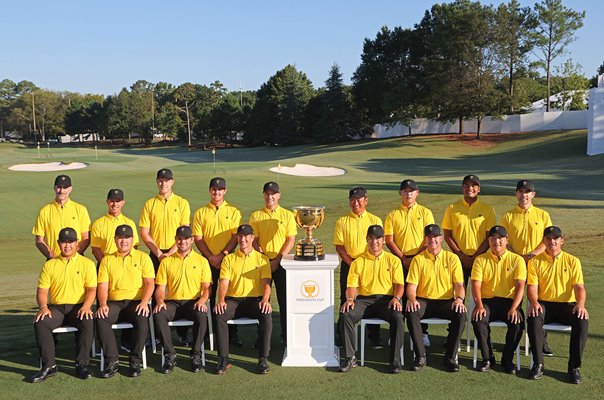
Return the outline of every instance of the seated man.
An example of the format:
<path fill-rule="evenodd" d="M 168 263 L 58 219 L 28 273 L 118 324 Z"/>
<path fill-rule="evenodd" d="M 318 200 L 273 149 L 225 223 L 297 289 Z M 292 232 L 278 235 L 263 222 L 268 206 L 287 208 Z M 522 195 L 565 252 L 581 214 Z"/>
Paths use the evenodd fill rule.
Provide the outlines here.
<path fill-rule="evenodd" d="M 265 374 L 270 372 L 267 359 L 269 354 L 272 329 L 272 308 L 270 303 L 271 285 L 271 268 L 269 258 L 253 249 L 254 231 L 250 225 L 244 224 L 237 227 L 237 239 L 239 247 L 237 251 L 224 257 L 221 266 L 217 298 L 214 310 L 217 321 L 218 349 L 218 362 L 216 368 L 216 373 L 222 376 L 230 367 L 228 358 L 229 350 L 229 339 L 228 320 L 244 317 L 258 319 L 260 342 L 258 348 L 259 355 L 258 364 L 258 374 Z"/>
<path fill-rule="evenodd" d="M 124 224 L 117 227 L 114 234 L 117 252 L 103 256 L 99 267 L 97 295 L 98 299 L 97 320 L 97 330 L 107 365 L 100 375 L 104 378 L 109 378 L 115 375 L 118 370 L 119 362 L 119 355 L 114 332 L 110 326 L 120 322 L 128 322 L 134 324 L 133 345 L 129 358 L 129 376 L 136 377 L 141 373 L 140 365 L 142 361 L 142 353 L 149 330 L 149 324 L 148 319 L 150 312 L 148 303 L 153 294 L 155 277 L 152 261 L 147 254 L 133 248 L 134 236 L 133 228 L 128 224 Z"/>
<path fill-rule="evenodd" d="M 519 255 L 507 250 L 508 240 L 508 233 L 504 227 L 496 225 L 490 229 L 488 238 L 489 250 L 475 259 L 471 275 L 473 297 L 476 305 L 472 313 L 472 322 L 475 334 L 482 356 L 482 363 L 477 369 L 482 372 L 488 371 L 495 360 L 489 334 L 489 323 L 493 321 L 502 321 L 506 323 L 508 328 L 501 362 L 506 373 L 515 375 L 516 371 L 513 361 L 514 351 L 520 342 L 524 328 L 524 314 L 521 307 L 526 279 L 526 266 L 523 258 Z"/>
<path fill-rule="evenodd" d="M 71 325 L 78 329 L 76 333 L 76 375 L 82 379 L 89 379 L 91 374 L 88 368 L 90 352 L 93 340 L 94 330 L 93 314 L 91 307 L 96 297 L 96 267 L 92 261 L 78 253 L 78 239 L 77 232 L 72 228 L 62 228 L 58 234 L 58 246 L 60 250 L 60 255 L 46 261 L 40 274 L 36 298 L 39 309 L 34 320 L 34 328 L 41 359 L 41 370 L 31 377 L 30 381 L 34 383 L 42 382 L 48 377 L 56 375 L 57 369 L 55 358 L 55 344 L 52 331 L 64 325 Z"/>
<path fill-rule="evenodd" d="M 193 320 L 193 345 L 190 351 L 191 359 L 191 371 L 195 373 L 202 370 L 201 348 L 207 328 L 207 314 L 208 310 L 206 304 L 210 295 L 211 273 L 208 261 L 203 257 L 192 250 L 193 238 L 192 231 L 189 226 L 179 226 L 176 231 L 176 241 L 177 251 L 161 261 L 156 279 L 154 318 L 164 350 L 165 360 L 161 370 L 165 374 L 171 373 L 176 365 L 176 352 L 173 346 L 171 332 L 168 322 L 180 319 Z"/>
<path fill-rule="evenodd" d="M 561 229 L 555 226 L 551 226 L 544 229 L 545 251 L 528 261 L 527 296 L 529 301 L 527 327 L 534 364 L 529 374 L 529 379 L 538 380 L 543 377 L 543 341 L 544 335 L 543 324 L 558 323 L 572 326 L 570 338 L 570 357 L 568 363 L 568 373 L 570 382 L 577 384 L 582 382 L 580 371 L 582 356 L 588 334 L 588 324 L 589 314 L 585 307 L 586 293 L 580 260 L 573 256 L 561 250 L 564 240 Z"/>
<path fill-rule="evenodd" d="M 352 262 L 347 279 L 346 301 L 341 307 L 338 325 L 344 346 L 345 358 L 342 362 L 339 371 L 348 372 L 356 365 L 355 352 L 355 325 L 364 318 L 380 318 L 390 323 L 390 365 L 392 373 L 399 373 L 402 368 L 400 356 L 400 349 L 403 342 L 404 322 L 402 312 L 402 297 L 404 293 L 404 281 L 401 261 L 398 257 L 383 251 L 384 241 L 384 229 L 379 225 L 371 225 L 367 231 L 367 246 L 366 251 Z"/>
<path fill-rule="evenodd" d="M 440 227 L 434 223 L 424 227 L 424 234 L 428 248 L 412 259 L 407 280 L 407 302 L 406 309 L 407 325 L 414 345 L 415 359 L 412 370 L 419 371 L 427 364 L 426 353 L 422 338 L 421 319 L 436 317 L 450 320 L 444 364 L 449 373 L 459 371 L 457 360 L 460 339 L 466 322 L 466 309 L 464 305 L 465 293 L 462 267 L 459 258 L 454 253 L 442 249 L 442 233 Z"/>

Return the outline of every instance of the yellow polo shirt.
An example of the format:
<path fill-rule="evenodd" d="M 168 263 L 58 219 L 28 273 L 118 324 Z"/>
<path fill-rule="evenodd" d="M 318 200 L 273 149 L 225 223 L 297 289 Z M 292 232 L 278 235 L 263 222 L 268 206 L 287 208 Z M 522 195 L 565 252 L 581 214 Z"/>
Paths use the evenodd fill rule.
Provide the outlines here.
<path fill-rule="evenodd" d="M 194 215 L 192 229 L 193 235 L 197 236 L 201 236 L 212 254 L 218 254 L 224 249 L 236 232 L 241 220 L 241 213 L 237 208 L 224 201 L 218 208 L 211 202 L 205 206 L 198 209 Z"/>
<path fill-rule="evenodd" d="M 162 260 L 159 267 L 155 281 L 156 285 L 167 285 L 167 300 L 189 300 L 201 297 L 201 283 L 212 283 L 210 267 L 208 261 L 202 256 L 192 250 L 187 256 L 183 257 L 177 252 Z"/>
<path fill-rule="evenodd" d="M 81 240 L 81 232 L 90 232 L 90 227 L 91 221 L 86 207 L 69 199 L 62 207 L 55 200 L 44 206 L 40 211 L 35 224 L 32 230 L 32 234 L 43 237 L 48 245 L 55 255 L 59 255 L 61 252 L 57 242 L 60 230 L 67 227 L 73 228 L 76 232 L 78 236 L 78 240 Z"/>
<path fill-rule="evenodd" d="M 405 256 L 412 256 L 418 254 L 424 240 L 424 227 L 430 224 L 434 224 L 434 218 L 432 212 L 428 209 L 416 203 L 409 208 L 401 204 L 398 208 L 392 211 L 386 216 L 384 230 L 386 235 L 393 235 L 394 241 Z"/>
<path fill-rule="evenodd" d="M 253 228 L 255 236 L 264 253 L 269 259 L 273 259 L 277 257 L 287 237 L 292 236 L 296 237 L 297 231 L 297 226 L 292 212 L 281 207 L 277 206 L 275 210 L 271 211 L 265 208 L 253 212 L 249 220 L 249 224 Z"/>
<path fill-rule="evenodd" d="M 115 231 L 118 226 L 123 225 L 129 225 L 133 230 L 133 246 L 139 245 L 139 237 L 137 231 L 137 227 L 134 221 L 122 214 L 115 217 L 108 213 L 94 221 L 91 230 L 91 241 L 90 245 L 101 249 L 102 253 L 105 255 L 111 254 L 117 251 L 117 247 L 115 243 Z"/>
<path fill-rule="evenodd" d="M 492 298 L 496 297 L 513 299 L 515 292 L 515 284 L 517 280 L 526 281 L 527 275 L 526 265 L 523 258 L 517 254 L 507 251 L 500 257 L 495 256 L 489 249 L 487 252 L 477 257 L 473 264 L 471 275 L 471 280 L 481 282 L 481 298 Z"/>
<path fill-rule="evenodd" d="M 187 200 L 173 193 L 166 199 L 159 195 L 153 197 L 145 202 L 139 221 L 139 227 L 150 229 L 150 235 L 156 245 L 160 249 L 168 249 L 174 246 L 176 230 L 179 226 L 190 225 L 190 207 Z"/>
<path fill-rule="evenodd" d="M 366 248 L 367 242 L 367 231 L 370 225 L 378 225 L 383 226 L 382 219 L 374 215 L 367 211 L 363 212 L 361 215 L 357 215 L 351 211 L 345 216 L 339 218 L 336 222 L 334 232 L 334 245 L 343 245 L 346 251 L 352 258 L 356 258 L 363 254 Z"/>
<path fill-rule="evenodd" d="M 220 279 L 228 279 L 229 283 L 226 296 L 235 297 L 259 297 L 263 295 L 262 279 L 271 279 L 271 271 L 269 258 L 253 249 L 248 255 L 243 254 L 239 249 L 233 253 L 226 256 L 222 262 L 220 272 Z"/>
<path fill-rule="evenodd" d="M 60 255 L 45 262 L 39 277 L 38 287 L 44 289 L 49 289 L 50 295 L 50 304 L 79 304 L 84 302 L 86 295 L 86 289 L 96 287 L 97 285 L 96 267 L 95 262 L 77 253 L 69 260 Z"/>
<path fill-rule="evenodd" d="M 538 299 L 543 301 L 556 302 L 576 302 L 573 286 L 585 284 L 584 283 L 580 259 L 563 251 L 554 258 L 544 252 L 528 261 L 528 276 L 527 283 L 530 285 L 538 285 Z"/>
<path fill-rule="evenodd" d="M 353 287 L 357 288 L 357 293 L 362 296 L 381 295 L 394 295 L 394 284 L 404 285 L 404 281 L 401 260 L 392 254 L 384 251 L 378 256 L 373 256 L 367 249 L 362 255 L 354 260 L 351 265 L 347 280 L 347 287 Z"/>
<path fill-rule="evenodd" d="M 452 236 L 464 254 L 472 255 L 476 252 L 480 245 L 486 238 L 486 234 L 496 223 L 495 212 L 493 207 L 484 203 L 479 199 L 471 205 L 463 199 L 448 206 L 444 215 L 441 226 L 444 229 L 452 231 Z"/>
<path fill-rule="evenodd" d="M 451 299 L 455 296 L 454 287 L 454 283 L 463 283 L 463 274 L 461 262 L 455 254 L 446 250 L 441 250 L 439 254 L 435 256 L 431 255 L 427 250 L 425 250 L 412 259 L 407 279 L 407 283 L 417 285 L 416 296 L 428 299 L 437 300 L 442 300 Z"/>
<path fill-rule="evenodd" d="M 108 282 L 108 300 L 114 301 L 127 300 L 138 300 L 142 299 L 144 293 L 145 287 L 143 279 L 148 278 L 155 278 L 154 267 L 149 255 L 136 249 L 132 249 L 129 254 L 123 257 L 117 252 L 105 256 L 101 261 L 98 274 L 98 283 Z"/>
<path fill-rule="evenodd" d="M 532 206 L 526 210 L 517 206 L 503 215 L 500 224 L 506 228 L 509 236 L 509 244 L 511 248 L 515 253 L 523 255 L 529 253 L 537 247 L 542 241 L 545 228 L 553 225 L 549 213 L 539 208 Z"/>

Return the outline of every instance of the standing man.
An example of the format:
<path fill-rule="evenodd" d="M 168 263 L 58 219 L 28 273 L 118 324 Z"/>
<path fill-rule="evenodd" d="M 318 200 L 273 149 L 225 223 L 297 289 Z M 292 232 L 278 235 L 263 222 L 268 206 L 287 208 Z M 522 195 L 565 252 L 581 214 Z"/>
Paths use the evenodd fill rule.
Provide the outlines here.
<path fill-rule="evenodd" d="M 93 340 L 94 330 L 93 314 L 91 307 L 96 297 L 96 290 L 97 282 L 95 265 L 92 261 L 78 253 L 78 235 L 74 228 L 63 228 L 57 233 L 60 252 L 55 258 L 46 261 L 39 277 L 36 299 L 39 309 L 34 320 L 34 329 L 41 358 L 41 369 L 29 379 L 35 384 L 57 374 L 57 367 L 55 357 L 55 344 L 52 331 L 65 324 L 73 326 L 78 329 L 75 333 L 76 341 L 76 376 L 82 379 L 88 379 L 91 375 L 89 369 L 89 356 Z"/>
<path fill-rule="evenodd" d="M 411 370 L 420 371 L 427 363 L 426 353 L 422 338 L 421 319 L 426 318 L 436 317 L 450 320 L 444 363 L 446 368 L 450 373 L 459 371 L 457 360 L 460 339 L 466 322 L 465 293 L 462 268 L 459 258 L 452 253 L 442 249 L 442 233 L 440 227 L 434 223 L 425 227 L 424 232 L 426 239 L 427 249 L 412 259 L 407 280 L 407 299 L 406 310 L 407 324 L 414 346 L 415 360 Z"/>
<path fill-rule="evenodd" d="M 356 364 L 355 354 L 356 324 L 364 318 L 379 318 L 389 322 L 390 326 L 390 339 L 391 343 L 389 360 L 392 373 L 399 373 L 402 369 L 400 354 L 400 349 L 403 343 L 403 337 L 404 327 L 402 299 L 404 292 L 404 281 L 401 260 L 395 256 L 383 251 L 384 241 L 384 229 L 378 225 L 373 225 L 368 228 L 367 235 L 367 249 L 361 256 L 355 259 L 351 265 L 347 280 L 346 302 L 341 306 L 338 325 L 344 345 L 345 357 L 341 364 L 339 372 L 349 372 Z"/>
<path fill-rule="evenodd" d="M 351 211 L 346 215 L 339 218 L 336 222 L 334 232 L 334 243 L 336 251 L 341 259 L 340 272 L 340 301 L 341 307 L 346 302 L 347 280 L 350 266 L 355 259 L 364 253 L 367 245 L 366 233 L 370 225 L 378 225 L 383 226 L 382 219 L 365 210 L 368 204 L 367 191 L 362 187 L 353 187 L 349 192 L 349 204 Z M 383 347 L 381 343 L 379 325 L 373 325 L 368 328 L 368 334 L 372 348 L 379 349 Z"/>
<path fill-rule="evenodd" d="M 210 202 L 196 211 L 194 215 L 192 229 L 196 246 L 203 256 L 208 260 L 212 274 L 212 289 L 210 297 L 211 308 L 214 308 L 222 260 L 227 255 L 237 246 L 236 232 L 241 220 L 241 212 L 225 200 L 227 189 L 226 180 L 220 177 L 210 179 L 209 186 Z M 238 347 L 242 345 L 235 325 L 230 325 L 230 342 Z"/>
<path fill-rule="evenodd" d="M 459 257 L 463 268 L 464 286 L 468 283 L 473 263 L 476 257 L 486 251 L 488 247 L 487 234 L 490 228 L 496 224 L 494 208 L 478 199 L 480 191 L 480 181 L 477 175 L 468 175 L 463 178 L 462 185 L 463 198 L 455 203 L 449 205 L 445 211 L 442 223 L 445 241 L 448 245 L 451 251 Z"/>
<path fill-rule="evenodd" d="M 506 228 L 509 234 L 509 242 L 508 246 L 510 250 L 523 257 L 526 263 L 532 258 L 542 253 L 545 249 L 545 245 L 543 242 L 543 232 L 546 227 L 553 226 L 549 213 L 544 210 L 534 206 L 532 201 L 536 195 L 535 186 L 531 181 L 525 180 L 520 180 L 517 184 L 515 194 L 517 201 L 517 206 L 504 214 L 501 220 L 501 225 Z M 545 332 L 543 343 L 543 354 L 546 356 L 553 356 L 554 354 L 549 347 L 547 339 L 547 332 Z"/>
<path fill-rule="evenodd" d="M 216 374 L 223 375 L 230 367 L 228 358 L 229 350 L 229 341 L 228 320 L 245 317 L 259 320 L 258 374 L 266 374 L 270 371 L 267 360 L 270 350 L 270 344 L 272 329 L 272 308 L 270 303 L 271 285 L 271 263 L 268 257 L 255 250 L 253 246 L 255 240 L 254 231 L 251 225 L 244 224 L 239 226 L 237 230 L 238 250 L 224 258 L 221 268 L 217 300 L 214 311 L 217 316 L 218 354 L 218 362 L 216 368 Z"/>
<path fill-rule="evenodd" d="M 177 228 L 175 241 L 177 246 L 176 252 L 162 260 L 157 275 L 156 281 L 157 287 L 155 293 L 156 304 L 154 310 L 156 326 L 161 338 L 165 357 L 162 371 L 165 375 L 171 373 L 176 365 L 176 352 L 172 344 L 171 333 L 168 322 L 184 318 L 193 321 L 193 344 L 190 352 L 191 358 L 191 371 L 195 373 L 202 370 L 201 348 L 207 329 L 207 303 L 210 294 L 211 278 L 211 273 L 209 265 L 206 259 L 192 250 L 193 238 L 191 228 L 185 225 Z"/>
<path fill-rule="evenodd" d="M 172 188 L 174 181 L 173 172 L 169 169 L 160 169 L 156 175 L 156 183 L 159 191 L 158 195 L 146 201 L 140 216 L 139 223 L 141 238 L 150 251 L 150 255 L 156 272 L 162 260 L 176 252 L 177 248 L 173 235 L 178 227 L 190 224 L 190 207 L 187 200 L 173 193 Z"/>
<path fill-rule="evenodd" d="M 570 357 L 568 363 L 568 375 L 571 383 L 578 384 L 582 382 L 580 371 L 582 360 L 582 355 L 587 339 L 588 334 L 589 314 L 585 307 L 586 293 L 580 260 L 565 252 L 561 248 L 564 242 L 561 229 L 556 226 L 549 226 L 544 231 L 545 251 L 528 262 L 528 287 L 527 296 L 529 301 L 527 327 L 534 364 L 529 373 L 529 379 L 538 380 L 543 377 L 543 325 L 550 323 L 559 323 L 572 326 L 570 338 Z"/>
<path fill-rule="evenodd" d="M 515 375 L 516 371 L 513 361 L 514 351 L 520 342 L 524 328 L 524 314 L 522 310 L 522 302 L 526 278 L 526 265 L 520 256 L 507 250 L 508 240 L 508 233 L 504 227 L 497 225 L 490 229 L 488 239 L 489 251 L 477 257 L 472 270 L 471 281 L 475 307 L 472 313 L 472 322 L 475 334 L 482 356 L 482 363 L 477 369 L 482 372 L 488 371 L 495 362 L 492 346 L 489 335 L 489 323 L 493 321 L 504 321 L 508 326 L 501 362 L 506 373 Z"/>
<path fill-rule="evenodd" d="M 400 185 L 399 192 L 402 202 L 401 206 L 389 213 L 386 217 L 384 226 L 386 243 L 391 252 L 402 260 L 404 276 L 407 276 L 410 264 L 413 257 L 422 252 L 426 247 L 424 237 L 424 227 L 435 222 L 432 212 L 428 208 L 424 207 L 417 203 L 417 198 L 420 192 L 418 185 L 413 179 L 404 179 Z M 429 347 L 430 343 L 426 324 L 422 324 L 423 336 L 424 346 Z"/>
<path fill-rule="evenodd" d="M 158 189 L 158 195 L 146 201 L 140 216 L 139 223 L 141 238 L 149 250 L 149 254 L 153 263 L 156 275 L 160 262 L 176 252 L 177 246 L 174 240 L 174 233 L 179 226 L 190 226 L 190 207 L 187 200 L 173 193 L 172 188 L 174 181 L 173 172 L 169 169 L 159 169 L 156 175 L 156 182 Z M 178 327 L 179 342 L 184 345 L 191 345 L 187 335 L 187 327 Z"/>
<path fill-rule="evenodd" d="M 82 205 L 71 200 L 70 195 L 72 188 L 72 183 L 71 178 L 67 175 L 58 175 L 54 182 L 55 197 L 54 201 L 44 206 L 40 211 L 32 231 L 35 236 L 35 244 L 37 249 L 49 260 L 61 254 L 58 242 L 58 235 L 61 229 L 68 226 L 75 230 L 78 238 L 78 252 L 83 255 L 90 242 L 89 238 L 90 222 L 90 218 L 87 209 Z"/>
<path fill-rule="evenodd" d="M 114 235 L 118 226 L 123 225 L 127 225 L 132 228 L 133 236 L 132 245 L 136 248 L 139 244 L 139 239 L 135 222 L 123 214 L 122 210 L 125 203 L 124 192 L 120 189 L 110 189 L 108 193 L 106 202 L 108 207 L 108 212 L 103 216 L 94 221 L 91 230 L 91 244 L 92 252 L 98 264 L 100 263 L 104 256 L 118 251 Z"/>
<path fill-rule="evenodd" d="M 297 231 L 297 226 L 292 212 L 279 206 L 281 194 L 278 182 L 267 182 L 263 187 L 263 196 L 265 207 L 252 213 L 249 220 L 249 224 L 255 233 L 254 248 L 269 257 L 272 276 L 275 286 L 279 308 L 281 331 L 281 342 L 285 347 L 287 342 L 286 334 L 287 330 L 286 286 L 286 272 L 281 265 L 281 259 L 290 252 L 294 245 Z"/>
<path fill-rule="evenodd" d="M 114 240 L 117 251 L 102 258 L 97 279 L 98 283 L 97 295 L 98 299 L 97 320 L 97 328 L 98 334 L 107 364 L 106 369 L 100 373 L 103 378 L 109 378 L 117 374 L 119 363 L 119 355 L 112 325 L 121 322 L 127 322 L 133 324 L 133 345 L 129 358 L 129 377 L 138 377 L 141 372 L 140 365 L 142 361 L 142 353 L 149 329 L 149 303 L 154 291 L 155 276 L 151 259 L 147 254 L 133 248 L 135 230 L 129 223 L 117 226 L 114 233 Z"/>

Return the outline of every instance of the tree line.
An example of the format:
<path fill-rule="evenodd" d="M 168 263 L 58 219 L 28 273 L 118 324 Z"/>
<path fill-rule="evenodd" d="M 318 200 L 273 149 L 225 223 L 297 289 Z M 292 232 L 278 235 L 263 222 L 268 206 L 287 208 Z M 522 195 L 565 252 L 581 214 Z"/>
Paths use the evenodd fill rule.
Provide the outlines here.
<path fill-rule="evenodd" d="M 136 137 L 146 142 L 159 138 L 179 139 L 188 144 L 213 142 L 232 143 L 239 140 L 249 145 L 285 145 L 303 143 L 331 143 L 365 136 L 371 133 L 373 124 L 409 124 L 414 118 L 425 117 L 444 122 L 458 122 L 462 134 L 464 120 L 477 118 L 479 130 L 483 116 L 499 116 L 527 111 L 532 102 L 546 98 L 546 109 L 583 109 L 587 87 L 595 86 L 595 76 L 589 80 L 583 74 L 580 66 L 568 58 L 557 64 L 583 24 L 585 13 L 568 8 L 559 0 L 543 0 L 532 7 L 521 7 L 517 0 L 494 6 L 468 0 L 458 0 L 452 3 L 434 4 L 412 28 L 381 28 L 374 38 L 365 39 L 360 63 L 353 75 L 351 85 L 345 85 L 338 64 L 331 67 L 323 87 L 316 88 L 304 73 L 291 64 L 276 72 L 256 91 L 230 91 L 219 81 L 206 85 L 188 82 L 178 86 L 165 82 L 152 83 L 140 80 L 110 96 L 44 90 L 29 81 L 14 82 L 6 78 L 0 82 L 0 135 L 7 131 L 21 132 L 29 140 L 44 141 L 63 134 L 88 134 L 98 139 L 119 140 Z M 549 103 L 550 94 L 562 92 L 554 104 Z M 604 62 L 596 72 L 604 73 Z"/>

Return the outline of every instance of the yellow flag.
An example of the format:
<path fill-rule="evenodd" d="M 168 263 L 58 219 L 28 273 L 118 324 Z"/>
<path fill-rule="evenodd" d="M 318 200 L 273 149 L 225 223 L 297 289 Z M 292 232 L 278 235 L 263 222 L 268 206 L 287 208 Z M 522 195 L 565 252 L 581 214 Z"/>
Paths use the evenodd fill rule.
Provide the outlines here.
<path fill-rule="evenodd" d="M 279 162 L 278 166 L 278 170 L 282 169 L 281 168 L 281 164 Z"/>
<path fill-rule="evenodd" d="M 215 155 L 216 153 L 216 152 L 215 148 L 212 148 L 212 154 Z"/>

